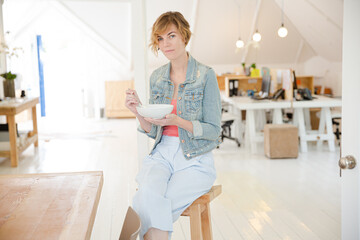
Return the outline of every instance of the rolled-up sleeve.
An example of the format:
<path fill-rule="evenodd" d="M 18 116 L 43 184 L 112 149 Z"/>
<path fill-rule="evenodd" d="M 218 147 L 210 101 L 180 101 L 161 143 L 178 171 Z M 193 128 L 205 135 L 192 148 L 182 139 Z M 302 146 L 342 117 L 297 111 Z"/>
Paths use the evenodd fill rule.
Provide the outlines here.
<path fill-rule="evenodd" d="M 150 132 L 147 132 L 142 129 L 141 125 L 138 126 L 137 130 L 140 132 L 145 134 L 149 137 L 155 139 L 157 131 L 157 126 L 153 124 L 152 125 Z"/>
<path fill-rule="evenodd" d="M 217 140 L 220 135 L 221 131 L 221 98 L 216 76 L 214 70 L 210 68 L 206 74 L 206 79 L 204 87 L 203 103 L 202 104 L 203 119 L 201 121 L 197 120 L 192 120 L 193 128 L 193 133 L 188 132 L 189 137 L 195 139 Z"/>

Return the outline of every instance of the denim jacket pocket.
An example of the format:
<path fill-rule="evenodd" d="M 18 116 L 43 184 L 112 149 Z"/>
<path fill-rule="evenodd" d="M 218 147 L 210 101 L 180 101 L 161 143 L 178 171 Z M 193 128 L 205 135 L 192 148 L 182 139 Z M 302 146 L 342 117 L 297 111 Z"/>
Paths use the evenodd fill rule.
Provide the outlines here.
<path fill-rule="evenodd" d="M 150 104 L 158 104 L 162 102 L 162 98 L 164 94 L 157 92 L 152 92 L 150 98 Z"/>
<path fill-rule="evenodd" d="M 185 107 L 187 112 L 192 113 L 196 113 L 200 111 L 202 107 L 203 91 L 203 89 L 192 89 L 194 90 L 189 90 L 185 91 L 185 97 L 184 95 L 185 103 Z"/>

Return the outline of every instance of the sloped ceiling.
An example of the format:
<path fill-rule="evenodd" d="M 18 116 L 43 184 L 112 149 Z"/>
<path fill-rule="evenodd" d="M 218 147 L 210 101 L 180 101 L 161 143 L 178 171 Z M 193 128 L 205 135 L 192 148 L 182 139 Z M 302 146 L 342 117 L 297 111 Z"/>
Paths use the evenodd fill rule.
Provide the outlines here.
<path fill-rule="evenodd" d="M 329 61 L 341 62 L 342 48 L 342 22 L 343 0 L 284 0 L 284 21 L 289 33 L 286 38 L 278 38 L 277 31 L 281 24 L 281 14 L 282 0 L 261 0 L 257 19 L 255 18 L 257 1 L 251 0 L 197 0 L 174 1 L 156 0 L 146 1 L 147 15 L 147 29 L 149 34 L 153 23 L 160 14 L 166 11 L 180 11 L 190 23 L 195 25 L 190 52 L 200 61 L 210 65 L 219 64 L 240 64 L 244 58 L 246 63 L 271 64 L 293 64 L 302 63 L 315 56 L 320 56 Z M 242 50 L 236 52 L 235 42 L 240 36 L 246 43 L 250 42 L 253 32 L 257 27 L 263 38 L 257 47 L 253 44 L 248 44 L 248 51 Z M 161 63 L 165 63 L 166 59 L 161 56 L 157 58 L 149 51 L 150 66 L 157 66 Z M 192 14 L 195 7 L 196 15 Z"/>
<path fill-rule="evenodd" d="M 211 65 L 241 64 L 243 60 L 249 64 L 255 62 L 259 64 L 301 64 L 313 57 L 320 57 L 330 62 L 342 62 L 342 34 L 343 0 L 206 0 L 145 0 L 148 37 L 150 34 L 152 25 L 158 16 L 167 11 L 180 11 L 190 23 L 193 31 L 193 37 L 188 47 L 193 56 L 203 63 Z M 130 55 L 130 48 L 127 43 L 131 41 L 129 36 L 131 28 L 130 17 L 123 20 L 122 12 L 110 11 L 105 18 L 103 13 L 110 5 L 119 6 L 128 0 L 58 0 L 64 2 L 74 10 L 77 15 L 90 25 L 112 45 L 126 57 Z M 282 3 L 284 3 L 284 21 L 289 33 L 287 37 L 282 39 L 276 35 L 281 23 L 281 11 Z M 167 62 L 163 56 L 155 57 L 153 53 L 149 51 L 149 64 L 151 69 Z M 256 27 L 262 35 L 262 39 L 258 46 L 251 44 L 251 37 Z M 235 42 L 240 36 L 247 44 L 248 48 L 236 52 Z M 89 10 L 87 6 L 92 6 L 99 5 L 99 15 Z M 260 4 L 259 11 L 256 11 L 258 2 Z M 27 1 L 19 1 L 22 5 Z M 122 23 L 121 28 L 118 23 Z"/>
<path fill-rule="evenodd" d="M 285 13 L 291 22 L 297 29 L 301 35 L 311 47 L 315 53 L 317 55 L 321 56 L 330 61 L 340 62 L 342 59 L 342 38 L 343 0 L 292 0 L 290 1 L 286 1 Z M 274 0 L 280 7 L 281 5 L 281 0 Z"/>

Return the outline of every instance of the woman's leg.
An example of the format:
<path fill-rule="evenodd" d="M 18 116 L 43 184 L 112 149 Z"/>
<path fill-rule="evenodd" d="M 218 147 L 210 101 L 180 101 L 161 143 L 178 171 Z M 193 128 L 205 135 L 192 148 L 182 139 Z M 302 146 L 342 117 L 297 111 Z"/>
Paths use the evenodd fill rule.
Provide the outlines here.
<path fill-rule="evenodd" d="M 155 153 L 153 156 L 149 156 L 144 160 L 140 171 L 136 179 L 139 185 L 136 193 L 133 199 L 133 207 L 140 217 L 142 226 L 141 225 L 140 238 L 141 240 L 150 228 L 157 229 L 151 231 L 146 237 L 145 239 L 162 239 L 157 237 L 159 233 L 160 229 L 164 232 L 172 231 L 172 224 L 171 201 L 165 198 L 165 195 L 168 181 L 171 176 L 171 169 L 168 164 L 159 153 Z"/>
<path fill-rule="evenodd" d="M 213 158 L 211 153 L 208 153 L 193 160 L 189 160 L 189 165 L 174 173 L 172 175 L 168 183 L 167 191 L 165 197 L 171 200 L 172 214 L 174 223 L 177 220 L 185 209 L 191 205 L 197 198 L 208 192 L 211 188 L 216 178 L 216 172 L 214 166 Z"/>
<path fill-rule="evenodd" d="M 154 228 L 150 228 L 144 236 L 144 240 L 168 240 L 168 231 L 164 231 Z"/>

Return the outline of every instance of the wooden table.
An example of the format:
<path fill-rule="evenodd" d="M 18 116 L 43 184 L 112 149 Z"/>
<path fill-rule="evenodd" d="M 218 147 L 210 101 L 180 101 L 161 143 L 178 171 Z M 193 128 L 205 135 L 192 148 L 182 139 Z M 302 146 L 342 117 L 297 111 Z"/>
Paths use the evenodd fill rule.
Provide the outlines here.
<path fill-rule="evenodd" d="M 18 162 L 19 154 L 21 153 L 29 146 L 33 143 L 36 148 L 38 145 L 38 131 L 37 127 L 36 106 L 39 102 L 39 98 L 37 97 L 35 98 L 17 98 L 6 100 L 0 102 L 0 115 L 6 115 L 7 121 L 9 127 L 9 131 L 10 151 L 0 151 L 0 157 L 10 157 L 11 161 L 11 167 L 18 167 Z M 33 131 L 29 133 L 24 145 L 22 146 L 17 146 L 17 135 L 16 130 L 15 115 L 27 109 L 31 109 L 32 111 Z"/>
<path fill-rule="evenodd" d="M 232 105 L 236 110 L 235 114 L 240 114 L 242 110 L 246 110 L 245 137 L 245 145 L 250 145 L 252 154 L 257 152 L 256 145 L 257 142 L 263 142 L 264 138 L 263 133 L 256 131 L 255 122 L 256 124 L 255 111 L 268 109 L 273 110 L 273 123 L 278 124 L 284 123 L 283 122 L 281 110 L 284 109 L 294 108 L 294 125 L 299 126 L 299 132 L 301 151 L 303 152 L 307 152 L 307 141 L 316 141 L 319 146 L 323 141 L 327 141 L 329 146 L 329 151 L 335 151 L 335 139 L 332 130 L 331 114 L 330 109 L 332 107 L 341 107 L 342 105 L 341 99 L 316 95 L 316 98 L 311 101 L 293 101 L 293 102 L 285 100 L 274 101 L 270 100 L 254 100 L 248 97 L 227 97 L 222 94 L 222 100 Z M 321 112 L 319 129 L 315 131 L 310 131 L 306 129 L 310 129 L 309 108 L 321 108 Z M 308 119 L 303 115 L 308 114 Z M 241 136 L 242 132 L 237 134 Z"/>
<path fill-rule="evenodd" d="M 317 141 L 317 145 L 320 146 L 323 141 L 328 141 L 329 151 L 335 151 L 335 137 L 333 131 L 331 111 L 330 108 L 333 107 L 342 107 L 342 100 L 339 98 L 332 98 L 324 96 L 316 95 L 316 98 L 311 101 L 297 101 L 293 102 L 294 113 L 295 125 L 299 127 L 299 132 L 301 151 L 303 152 L 307 152 L 307 141 Z M 320 116 L 319 129 L 317 130 L 311 130 L 310 121 L 310 116 L 309 109 L 312 108 L 321 108 Z"/>
<path fill-rule="evenodd" d="M 0 176 L 0 239 L 12 240 L 41 239 L 49 240 L 54 239 L 74 240 L 81 239 L 90 239 L 91 234 L 101 193 L 103 182 L 103 173 L 100 171 L 96 172 L 63 173 L 39 174 L 11 175 L 4 175 Z"/>

